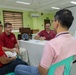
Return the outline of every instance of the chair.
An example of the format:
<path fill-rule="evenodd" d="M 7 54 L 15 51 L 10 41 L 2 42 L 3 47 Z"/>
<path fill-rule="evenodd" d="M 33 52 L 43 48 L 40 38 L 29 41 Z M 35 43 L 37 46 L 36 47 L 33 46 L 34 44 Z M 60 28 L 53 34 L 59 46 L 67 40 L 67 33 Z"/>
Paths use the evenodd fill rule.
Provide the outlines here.
<path fill-rule="evenodd" d="M 64 71 L 63 75 L 70 75 L 71 67 L 71 65 L 74 59 L 74 56 L 70 56 L 72 57 L 69 57 L 61 61 L 56 63 L 56 64 L 51 65 L 48 71 L 48 75 L 54 75 L 54 73 L 57 67 L 62 66 L 64 66 Z"/>
<path fill-rule="evenodd" d="M 4 74 L 7 75 L 15 75 L 14 72 L 10 72 L 12 73 Z"/>

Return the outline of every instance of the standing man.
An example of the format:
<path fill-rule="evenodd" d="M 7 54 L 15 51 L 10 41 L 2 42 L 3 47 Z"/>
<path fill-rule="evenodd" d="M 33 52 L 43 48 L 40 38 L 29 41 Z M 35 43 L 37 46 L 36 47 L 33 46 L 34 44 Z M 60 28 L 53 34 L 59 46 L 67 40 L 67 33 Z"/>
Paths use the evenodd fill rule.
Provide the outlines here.
<path fill-rule="evenodd" d="M 48 75 L 48 70 L 52 64 L 54 64 L 62 60 L 71 56 L 76 55 L 76 40 L 69 32 L 69 28 L 71 27 L 73 20 L 74 19 L 72 14 L 70 10 L 65 9 L 61 9 L 63 10 L 60 10 L 57 12 L 56 13 L 53 20 L 52 25 L 53 23 L 53 28 L 54 30 L 57 34 L 55 38 L 47 42 L 44 48 L 44 50 L 41 61 L 40 62 L 38 67 L 28 66 L 22 65 L 18 65 L 15 69 L 15 74 L 18 75 Z M 57 68 L 55 72 L 55 75 L 63 75 L 63 70 L 64 70 L 63 66 L 58 68 Z"/>
<path fill-rule="evenodd" d="M 50 40 L 54 38 L 56 34 L 55 33 L 53 30 L 50 30 L 50 25 L 51 27 L 50 23 L 46 23 L 45 28 L 45 30 L 43 30 L 36 35 L 34 39 L 39 40 Z"/>

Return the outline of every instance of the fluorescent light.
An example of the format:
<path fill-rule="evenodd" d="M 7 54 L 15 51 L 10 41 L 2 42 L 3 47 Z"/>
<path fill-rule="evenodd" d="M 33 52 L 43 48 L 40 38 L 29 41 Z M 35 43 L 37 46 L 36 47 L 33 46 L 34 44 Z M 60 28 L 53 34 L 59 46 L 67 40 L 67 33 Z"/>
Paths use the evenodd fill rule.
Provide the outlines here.
<path fill-rule="evenodd" d="M 61 8 L 55 7 L 50 7 L 53 9 L 59 9 Z"/>
<path fill-rule="evenodd" d="M 30 5 L 30 3 L 18 1 L 15 2 L 18 3 Z"/>
<path fill-rule="evenodd" d="M 74 1 L 72 1 L 69 3 L 76 4 L 76 2 Z"/>

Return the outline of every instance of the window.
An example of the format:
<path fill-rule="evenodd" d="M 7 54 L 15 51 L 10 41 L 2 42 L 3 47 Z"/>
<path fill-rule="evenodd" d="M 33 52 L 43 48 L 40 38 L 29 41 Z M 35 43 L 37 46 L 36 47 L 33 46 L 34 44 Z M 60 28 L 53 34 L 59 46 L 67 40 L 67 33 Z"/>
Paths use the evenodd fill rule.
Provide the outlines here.
<path fill-rule="evenodd" d="M 12 24 L 13 30 L 19 30 L 20 26 L 21 28 L 23 24 L 23 13 L 21 12 L 17 12 L 7 11 L 3 11 L 3 13 L 4 23 L 8 22 Z"/>

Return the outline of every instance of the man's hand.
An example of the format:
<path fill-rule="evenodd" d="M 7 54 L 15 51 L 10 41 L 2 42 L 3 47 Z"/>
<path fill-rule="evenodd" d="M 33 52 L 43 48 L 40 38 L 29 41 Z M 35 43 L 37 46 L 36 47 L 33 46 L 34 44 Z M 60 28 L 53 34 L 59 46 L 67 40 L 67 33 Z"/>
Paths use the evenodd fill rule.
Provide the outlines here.
<path fill-rule="evenodd" d="M 18 48 L 14 48 L 14 50 L 18 55 L 19 53 L 19 49 Z"/>
<path fill-rule="evenodd" d="M 13 56 L 12 59 L 15 60 L 16 58 L 17 57 Z"/>
<path fill-rule="evenodd" d="M 10 49 L 9 51 L 14 52 L 16 52 L 18 55 L 19 51 L 17 48 L 12 48 L 14 49 Z"/>
<path fill-rule="evenodd" d="M 13 49 L 11 49 L 8 51 L 15 52 L 15 50 Z"/>
<path fill-rule="evenodd" d="M 47 38 L 43 37 L 40 37 L 40 40 L 45 40 Z"/>

